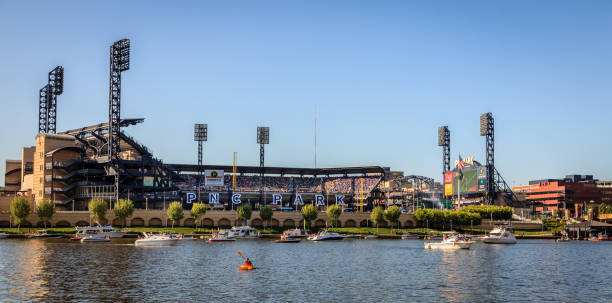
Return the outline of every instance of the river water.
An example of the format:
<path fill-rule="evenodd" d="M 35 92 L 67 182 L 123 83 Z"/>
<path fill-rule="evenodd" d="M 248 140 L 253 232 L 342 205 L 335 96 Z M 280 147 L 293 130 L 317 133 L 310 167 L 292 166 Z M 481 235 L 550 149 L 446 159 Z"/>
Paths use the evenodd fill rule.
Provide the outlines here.
<path fill-rule="evenodd" d="M 191 302 L 196 301 L 219 302 L 432 302 L 439 301 L 462 302 L 612 302 L 612 243 L 581 242 L 557 243 L 545 240 L 524 240 L 509 246 L 474 244 L 470 250 L 452 251 L 424 250 L 421 240 L 345 240 L 337 242 L 282 244 L 267 240 L 247 240 L 230 243 L 208 243 L 202 240 L 186 241 L 170 247 L 135 247 L 129 239 L 114 240 L 109 243 L 76 243 L 61 239 L 41 240 L 0 240 L 0 297 L 3 301 L 88 302 Z M 251 258 L 257 269 L 250 272 L 239 272 L 236 267 L 242 264 L 238 251 Z"/>

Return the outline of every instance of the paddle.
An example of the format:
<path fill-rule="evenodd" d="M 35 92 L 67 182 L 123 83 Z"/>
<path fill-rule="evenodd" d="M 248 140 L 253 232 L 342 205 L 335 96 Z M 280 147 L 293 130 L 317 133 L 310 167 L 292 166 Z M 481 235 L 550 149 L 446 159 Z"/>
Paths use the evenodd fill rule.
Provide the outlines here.
<path fill-rule="evenodd" d="M 242 257 L 243 257 L 244 260 L 245 258 L 240 251 L 238 251 L 238 255 Z"/>

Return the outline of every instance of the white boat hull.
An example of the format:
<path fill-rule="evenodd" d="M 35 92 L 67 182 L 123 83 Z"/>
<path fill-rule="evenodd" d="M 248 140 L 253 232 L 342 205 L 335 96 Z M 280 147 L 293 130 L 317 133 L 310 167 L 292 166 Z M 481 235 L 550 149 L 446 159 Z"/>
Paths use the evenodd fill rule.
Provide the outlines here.
<path fill-rule="evenodd" d="M 145 239 L 139 239 L 135 241 L 135 246 L 168 246 L 173 245 L 175 244 L 177 240 L 175 239 L 157 239 L 153 240 Z"/>
<path fill-rule="evenodd" d="M 439 249 L 450 250 L 465 249 L 469 249 L 473 242 L 456 242 L 454 243 L 425 243 L 424 246 L 425 249 Z"/>

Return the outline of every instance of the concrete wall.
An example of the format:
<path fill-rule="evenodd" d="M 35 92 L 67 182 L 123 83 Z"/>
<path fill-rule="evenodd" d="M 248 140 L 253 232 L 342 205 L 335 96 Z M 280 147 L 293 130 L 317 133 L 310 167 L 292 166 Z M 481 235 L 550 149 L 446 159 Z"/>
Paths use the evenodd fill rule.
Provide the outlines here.
<path fill-rule="evenodd" d="M 63 147 L 72 146 L 78 146 L 73 136 L 57 134 L 47 134 L 41 133 L 36 136 L 36 146 L 34 156 L 33 179 L 33 193 L 36 203 L 40 202 L 44 198 L 52 199 L 49 194 L 44 194 L 45 188 L 51 186 L 51 182 L 46 182 L 44 178 L 47 171 L 44 164 L 51 162 L 51 158 L 45 156 L 47 152 Z M 56 156 L 54 156 L 54 161 L 63 161 L 74 158 L 74 153 L 66 152 L 68 153 L 60 153 Z M 50 169 L 47 173 L 51 174 Z"/>
<path fill-rule="evenodd" d="M 171 222 L 167 217 L 165 211 L 159 210 L 135 210 L 133 216 L 127 219 L 127 226 L 171 226 Z M 208 226 L 221 227 L 239 225 L 243 223 L 238 218 L 236 211 L 208 211 L 204 217 L 202 226 Z M 51 226 L 65 226 L 88 225 L 90 221 L 88 212 L 83 211 L 81 212 L 59 212 L 54 215 L 51 221 Z M 302 220 L 301 212 L 274 212 L 273 220 L 265 225 L 270 226 L 298 227 L 303 225 Z M 369 213 L 343 213 L 339 219 L 339 225 L 345 227 L 374 226 L 369 220 Z M 324 227 L 326 222 L 331 226 L 331 222 L 324 212 L 320 212 L 317 219 L 311 224 L 314 226 Z M 42 226 L 41 220 L 34 214 L 30 214 L 26 219 L 22 226 Z M 415 226 L 416 221 L 412 215 L 402 214 L 399 221 L 401 226 Z M 195 221 L 190 216 L 190 212 L 185 210 L 184 215 L 186 217 L 174 226 L 195 226 Z M 103 223 L 111 223 L 117 226 L 123 225 L 119 219 L 109 210 Z M 254 211 L 249 225 L 258 226 L 264 225 L 259 216 L 259 211 Z M 9 213 L 0 213 L 0 227 L 9 225 Z"/>

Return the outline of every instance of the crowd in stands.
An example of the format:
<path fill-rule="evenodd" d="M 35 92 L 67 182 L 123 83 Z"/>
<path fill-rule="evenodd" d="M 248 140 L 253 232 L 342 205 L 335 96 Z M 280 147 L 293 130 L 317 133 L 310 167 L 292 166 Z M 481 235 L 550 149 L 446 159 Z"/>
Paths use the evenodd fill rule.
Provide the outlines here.
<path fill-rule="evenodd" d="M 360 193 L 363 179 L 363 192 L 371 192 L 379 182 L 381 178 L 376 176 L 360 177 L 339 177 L 325 178 L 303 177 L 264 176 L 264 190 L 268 192 L 290 192 L 295 191 L 305 193 L 317 193 L 323 191 L 323 185 L 326 192 L 331 193 Z M 236 185 L 234 190 L 238 192 L 257 192 L 260 188 L 260 177 L 257 175 L 238 175 L 236 178 Z M 185 182 L 177 183 L 178 187 L 183 190 L 193 190 L 197 189 L 197 175 L 183 175 Z M 233 188 L 233 181 L 231 175 L 224 175 L 224 186 L 211 188 L 205 186 L 202 179 L 201 189 L 218 190 L 229 190 Z"/>

